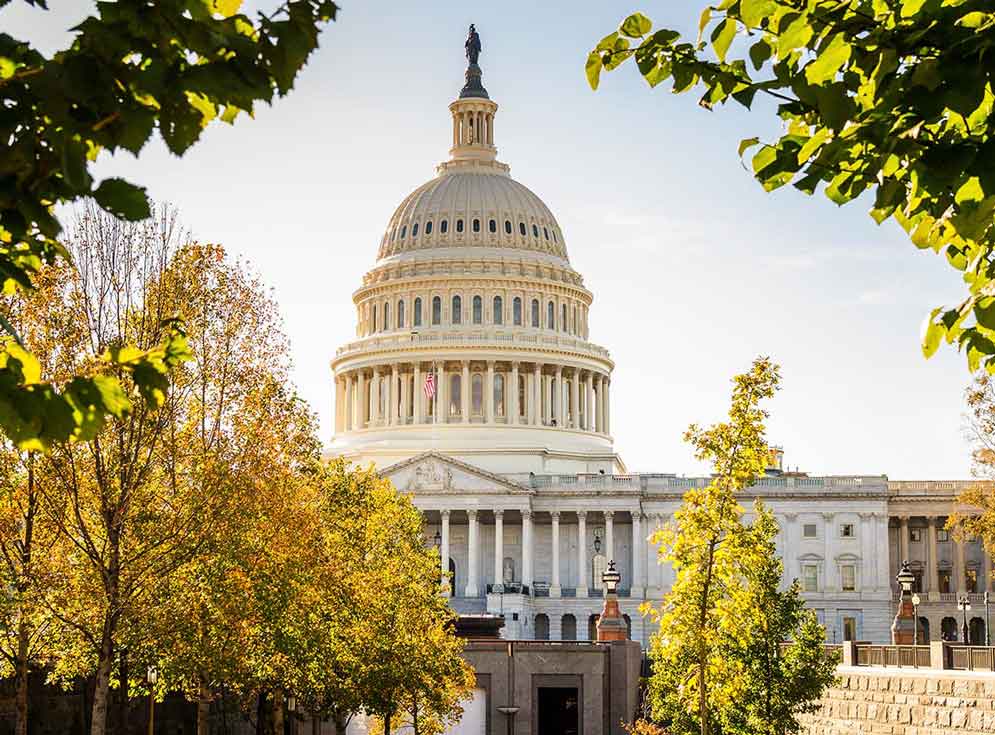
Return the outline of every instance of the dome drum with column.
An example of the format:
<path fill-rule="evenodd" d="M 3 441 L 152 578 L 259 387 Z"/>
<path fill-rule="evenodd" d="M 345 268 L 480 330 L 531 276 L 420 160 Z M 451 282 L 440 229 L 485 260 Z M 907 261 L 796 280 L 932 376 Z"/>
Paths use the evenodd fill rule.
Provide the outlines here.
<path fill-rule="evenodd" d="M 494 123 L 498 105 L 485 96 L 467 96 L 451 103 L 452 143 L 449 160 L 437 166 L 437 176 L 408 195 L 392 215 L 380 244 L 377 262 L 354 294 L 358 340 L 342 346 L 331 364 L 336 375 L 335 454 L 382 466 L 432 448 L 496 471 L 609 471 L 623 466 L 613 450 L 610 429 L 610 377 L 614 365 L 607 350 L 589 341 L 589 310 L 594 299 L 569 261 L 562 231 L 544 201 L 510 176 L 510 167 L 496 160 Z M 429 373 L 435 382 L 435 395 L 430 399 L 424 388 Z"/>

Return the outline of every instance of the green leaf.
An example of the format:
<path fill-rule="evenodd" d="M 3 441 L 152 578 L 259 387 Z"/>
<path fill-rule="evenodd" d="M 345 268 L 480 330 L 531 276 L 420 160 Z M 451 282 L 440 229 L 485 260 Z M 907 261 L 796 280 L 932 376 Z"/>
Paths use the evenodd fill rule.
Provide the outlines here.
<path fill-rule="evenodd" d="M 626 18 L 620 26 L 620 33 L 631 38 L 641 38 L 651 31 L 652 25 L 652 21 L 640 12 L 636 12 Z"/>
<path fill-rule="evenodd" d="M 729 48 L 736 34 L 737 26 L 735 21 L 727 16 L 714 30 L 711 36 L 713 47 L 720 61 L 724 62 Z"/>
<path fill-rule="evenodd" d="M 775 12 L 776 6 L 774 0 L 741 0 L 740 9 L 740 14 L 743 21 L 748 27 L 753 28 L 758 27 L 761 21 Z"/>
<path fill-rule="evenodd" d="M 945 326 L 940 322 L 935 321 L 936 317 L 942 309 L 940 306 L 932 310 L 923 323 L 921 333 L 921 346 L 924 357 L 929 358 L 935 353 L 946 330 Z"/>
<path fill-rule="evenodd" d="M 588 56 L 585 66 L 585 70 L 588 82 L 593 91 L 598 89 L 602 65 L 601 54 L 597 51 L 592 51 Z"/>
<path fill-rule="evenodd" d="M 711 20 L 712 14 L 712 6 L 706 6 L 702 11 L 699 19 L 698 30 L 698 42 L 700 43 L 703 37 L 705 29 Z"/>
<path fill-rule="evenodd" d="M 925 4 L 926 0 L 901 0 L 901 18 L 910 18 L 918 14 Z"/>
<path fill-rule="evenodd" d="M 772 49 L 765 39 L 760 39 L 749 48 L 749 56 L 756 70 L 761 69 L 766 61 L 771 58 L 772 53 Z"/>
<path fill-rule="evenodd" d="M 800 149 L 797 155 L 797 160 L 799 164 L 803 164 L 827 141 L 832 137 L 832 131 L 828 128 L 822 127 L 812 137 L 808 139 Z"/>
<path fill-rule="evenodd" d="M 779 35 L 777 41 L 777 57 L 783 59 L 796 49 L 806 47 L 813 35 L 814 31 L 807 15 L 802 14 L 795 17 L 787 15 L 782 19 L 782 24 L 789 18 L 793 17 L 786 28 Z"/>
<path fill-rule="evenodd" d="M 110 178 L 104 180 L 93 193 L 95 200 L 107 211 L 122 219 L 133 221 L 144 219 L 150 216 L 150 206 L 143 187 L 139 187 L 119 178 Z"/>
<path fill-rule="evenodd" d="M 18 65 L 11 59 L 6 57 L 0 56 L 0 79 L 7 79 L 11 77 L 15 74 Z"/>
<path fill-rule="evenodd" d="M 831 39 L 827 45 L 823 46 L 817 58 L 805 66 L 805 76 L 810 85 L 820 85 L 834 78 L 837 72 L 849 59 L 852 50 L 843 33 L 837 33 Z"/>
<path fill-rule="evenodd" d="M 755 137 L 745 139 L 741 140 L 738 147 L 738 154 L 741 158 L 745 152 L 750 148 L 758 144 L 759 142 L 759 138 Z"/>

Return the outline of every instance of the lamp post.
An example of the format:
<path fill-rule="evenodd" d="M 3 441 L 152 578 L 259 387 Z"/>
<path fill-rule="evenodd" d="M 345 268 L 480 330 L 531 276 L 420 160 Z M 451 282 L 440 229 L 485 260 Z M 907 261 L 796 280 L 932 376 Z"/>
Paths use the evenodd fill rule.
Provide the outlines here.
<path fill-rule="evenodd" d="M 915 578 L 909 567 L 909 562 L 904 560 L 896 579 L 901 589 L 901 598 L 898 610 L 891 627 L 893 645 L 914 645 L 916 632 L 916 616 L 911 593 Z"/>
<path fill-rule="evenodd" d="M 919 645 L 918 634 L 918 607 L 921 603 L 921 599 L 918 594 L 912 594 L 911 600 L 913 607 L 914 621 L 914 632 L 913 645 Z"/>
<path fill-rule="evenodd" d="M 969 629 L 967 619 L 967 614 L 971 609 L 969 597 L 965 594 L 958 597 L 957 609 L 962 612 L 963 628 L 962 626 L 963 640 L 964 645 L 969 645 Z"/>
<path fill-rule="evenodd" d="M 149 701 L 148 735 L 154 735 L 154 714 L 155 694 L 154 689 L 157 682 L 157 668 L 154 666 L 149 666 L 147 670 L 147 680 L 150 686 Z"/>
<path fill-rule="evenodd" d="M 991 646 L 990 619 L 989 614 L 990 598 L 991 596 L 989 591 L 985 591 L 983 599 L 985 607 L 985 622 L 986 644 L 987 648 Z"/>
<path fill-rule="evenodd" d="M 440 531 L 437 530 L 433 538 L 434 543 L 436 550 L 441 548 L 442 539 Z"/>
<path fill-rule="evenodd" d="M 616 569 L 614 560 L 610 560 L 607 569 L 602 575 L 602 582 L 606 591 L 603 611 L 597 625 L 597 638 L 599 642 L 610 641 L 624 641 L 627 637 L 627 626 L 620 612 L 617 591 L 621 577 Z"/>
<path fill-rule="evenodd" d="M 602 542 L 599 536 L 598 530 L 595 530 L 594 540 L 593 543 L 596 554 L 600 553 Z"/>

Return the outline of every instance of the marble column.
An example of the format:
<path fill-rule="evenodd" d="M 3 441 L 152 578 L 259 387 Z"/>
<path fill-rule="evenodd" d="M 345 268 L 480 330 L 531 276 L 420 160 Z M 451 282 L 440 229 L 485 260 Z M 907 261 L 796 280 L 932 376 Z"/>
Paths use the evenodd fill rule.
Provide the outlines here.
<path fill-rule="evenodd" d="M 495 361 L 487 361 L 486 366 L 485 399 L 484 403 L 485 407 L 485 419 L 486 423 L 490 424 L 494 423 L 494 385 Z"/>
<path fill-rule="evenodd" d="M 980 592 L 992 591 L 992 558 L 987 548 L 982 541 L 981 545 L 982 551 L 983 578 L 979 580 Z"/>
<path fill-rule="evenodd" d="M 477 511 L 472 509 L 467 511 L 468 521 L 468 558 L 467 581 L 465 592 L 466 597 L 473 598 L 478 597 L 479 593 L 478 580 L 478 526 Z"/>
<path fill-rule="evenodd" d="M 351 374 L 345 375 L 345 397 L 343 423 L 345 432 L 355 430 L 355 400 L 353 388 L 353 379 Z"/>
<path fill-rule="evenodd" d="M 388 424 L 393 426 L 398 424 L 400 400 L 399 391 L 399 364 L 393 363 L 391 371 L 391 380 L 387 395 Z"/>
<path fill-rule="evenodd" d="M 555 396 L 553 400 L 553 419 L 556 423 L 556 426 L 560 428 L 564 427 L 564 422 L 563 397 L 562 366 L 557 364 L 555 375 Z"/>
<path fill-rule="evenodd" d="M 549 425 L 552 423 L 553 417 L 553 375 L 544 375 L 543 380 L 545 387 L 545 397 L 543 410 L 544 424 Z"/>
<path fill-rule="evenodd" d="M 559 541 L 560 531 L 559 525 L 560 515 L 559 511 L 551 511 L 552 529 L 552 576 L 550 590 L 550 597 L 561 597 L 560 572 L 560 545 Z"/>
<path fill-rule="evenodd" d="M 926 590 L 929 594 L 931 600 L 935 594 L 938 601 L 938 594 L 939 590 L 938 579 L 938 552 L 937 525 L 938 519 L 934 516 L 927 517 L 928 531 L 928 549 Z"/>
<path fill-rule="evenodd" d="M 532 424 L 538 426 L 542 426 L 542 363 L 536 363 L 534 367 L 533 390 L 533 401 Z"/>
<path fill-rule="evenodd" d="M 797 563 L 798 547 L 799 542 L 798 536 L 797 513 L 793 512 L 784 512 L 785 524 L 785 554 L 783 559 L 784 575 L 785 585 L 789 585 L 793 580 L 799 577 L 801 571 Z M 789 559 L 789 553 L 795 555 Z"/>
<path fill-rule="evenodd" d="M 422 399 L 424 395 L 423 388 L 424 388 L 421 373 L 421 367 L 420 363 L 416 361 L 413 367 L 413 424 L 419 424 L 423 422 L 423 403 Z"/>
<path fill-rule="evenodd" d="M 577 429 L 581 428 L 580 423 L 580 370 L 575 368 L 573 372 L 571 383 L 571 407 L 570 424 L 571 428 Z"/>
<path fill-rule="evenodd" d="M 600 375 L 596 376 L 594 385 L 595 387 L 595 431 L 598 433 L 603 433 L 603 399 L 602 377 Z"/>
<path fill-rule="evenodd" d="M 522 512 L 522 584 L 531 588 L 534 580 L 533 559 L 534 534 L 532 513 L 531 509 L 524 509 Z"/>
<path fill-rule="evenodd" d="M 443 581 L 442 588 L 443 596 L 450 597 L 453 580 L 448 579 L 449 570 L 450 548 L 450 510 L 444 509 L 440 511 L 441 519 L 441 538 L 440 559 L 441 573 Z"/>
<path fill-rule="evenodd" d="M 611 416 L 610 393 L 610 379 L 606 377 L 604 380 L 604 415 L 605 421 L 604 434 L 611 434 Z"/>
<path fill-rule="evenodd" d="M 632 535 L 631 544 L 633 560 L 632 569 L 631 597 L 638 599 L 643 598 L 645 593 L 645 581 L 643 575 L 643 564 L 645 552 L 645 539 L 642 532 L 642 516 L 641 511 L 637 510 L 632 513 Z"/>
<path fill-rule="evenodd" d="M 823 513 L 824 527 L 824 567 L 825 569 L 824 592 L 838 592 L 838 583 L 836 579 L 836 564 L 833 552 L 833 542 L 835 535 L 834 513 Z"/>
<path fill-rule="evenodd" d="M 595 416 L 596 410 L 594 406 L 594 398 L 593 373 L 588 371 L 586 381 L 586 391 L 585 430 L 592 432 L 595 430 Z"/>
<path fill-rule="evenodd" d="M 890 557 L 890 543 L 886 542 L 886 547 L 884 552 L 877 555 L 878 562 L 876 586 L 878 590 L 887 591 L 891 591 L 891 582 L 899 568 L 892 569 Z M 877 538 L 889 540 L 889 518 L 888 513 L 884 512 L 876 515 L 879 530 Z"/>
<path fill-rule="evenodd" d="M 581 510 L 577 511 L 578 525 L 578 580 L 575 592 L 575 596 L 580 598 L 588 596 L 588 582 L 587 573 L 588 565 L 586 531 L 586 511 Z"/>
<path fill-rule="evenodd" d="M 966 593 L 965 562 L 965 546 L 964 541 L 954 541 L 955 549 L 955 559 L 954 574 L 956 587 L 955 588 L 958 595 Z"/>
<path fill-rule="evenodd" d="M 519 362 L 512 362 L 511 366 L 512 368 L 511 374 L 510 399 L 509 404 L 511 408 L 510 424 L 517 425 L 519 422 L 519 414 L 520 410 L 519 401 Z M 508 385 L 505 390 L 508 390 Z"/>
<path fill-rule="evenodd" d="M 605 541 L 606 559 L 609 563 L 615 560 L 614 553 L 613 530 L 613 510 L 604 511 L 605 527 Z M 601 580 L 594 580 L 600 586 Z M 616 562 L 616 569 L 619 567 Z"/>
<path fill-rule="evenodd" d="M 337 434 L 342 431 L 342 419 L 344 394 L 344 384 L 341 376 L 336 374 L 335 379 L 334 415 L 334 433 Z"/>
<path fill-rule="evenodd" d="M 503 591 L 503 510 L 494 510 L 495 525 L 494 576 L 494 585 L 491 591 L 498 592 Z"/>
<path fill-rule="evenodd" d="M 359 371 L 357 380 L 358 400 L 358 429 L 365 429 L 370 405 L 369 396 L 366 390 L 365 376 L 363 372 Z"/>
<path fill-rule="evenodd" d="M 469 423 L 470 419 L 470 402 L 471 388 L 470 363 L 467 359 L 462 362 L 461 387 L 461 403 L 462 423 Z"/>
<path fill-rule="evenodd" d="M 909 560 L 909 516 L 901 516 L 899 528 L 899 554 L 898 567 L 903 562 Z"/>

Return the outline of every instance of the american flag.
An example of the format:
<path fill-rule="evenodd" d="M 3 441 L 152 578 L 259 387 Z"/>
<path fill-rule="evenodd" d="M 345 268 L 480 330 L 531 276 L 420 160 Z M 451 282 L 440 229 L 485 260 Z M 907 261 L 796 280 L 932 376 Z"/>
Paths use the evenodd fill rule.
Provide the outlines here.
<path fill-rule="evenodd" d="M 436 387 L 434 373 L 430 372 L 426 374 L 425 382 L 423 388 L 426 397 L 430 400 L 434 399 L 436 392 Z"/>

